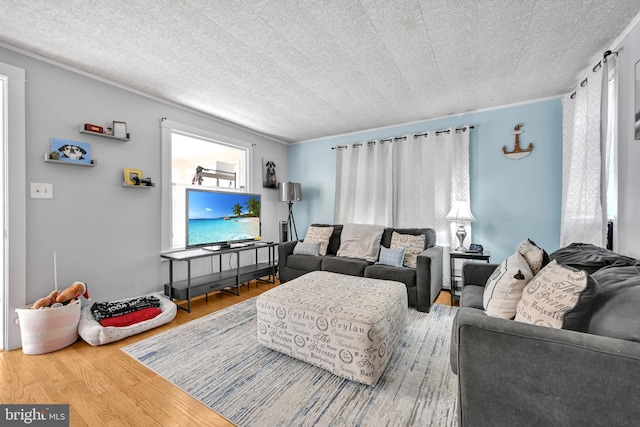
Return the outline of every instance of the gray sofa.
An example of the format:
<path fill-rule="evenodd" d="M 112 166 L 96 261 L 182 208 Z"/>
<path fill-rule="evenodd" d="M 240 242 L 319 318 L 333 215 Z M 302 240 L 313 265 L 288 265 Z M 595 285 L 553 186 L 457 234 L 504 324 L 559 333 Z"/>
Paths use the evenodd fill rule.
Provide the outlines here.
<path fill-rule="evenodd" d="M 335 228 L 328 244 L 327 255 L 323 256 L 297 255 L 292 253 L 297 241 L 281 243 L 278 248 L 279 256 L 279 277 L 281 282 L 286 282 L 309 272 L 318 270 L 329 271 L 349 275 L 403 282 L 407 287 L 409 305 L 422 312 L 428 312 L 432 304 L 442 288 L 443 260 L 443 248 L 435 244 L 436 236 L 434 230 L 429 228 L 410 228 L 406 229 L 386 228 L 382 234 L 381 245 L 389 248 L 393 231 L 403 234 L 419 235 L 423 233 L 426 237 L 425 244 L 426 249 L 417 256 L 417 268 L 395 267 L 380 265 L 361 259 L 341 257 L 336 256 L 340 245 L 340 237 L 343 226 L 339 225 L 313 224 L 313 226 L 330 226 Z"/>
<path fill-rule="evenodd" d="M 552 253 L 549 259 L 587 271 L 599 283 L 598 299 L 583 320 L 579 331 L 547 328 L 488 316 L 483 312 L 483 296 L 484 286 L 497 264 L 466 263 L 463 267 L 463 290 L 460 307 L 454 321 L 451 348 L 451 368 L 458 377 L 458 404 L 459 426 L 626 426 L 640 424 L 640 264 L 636 260 L 591 245 L 573 244 Z"/>

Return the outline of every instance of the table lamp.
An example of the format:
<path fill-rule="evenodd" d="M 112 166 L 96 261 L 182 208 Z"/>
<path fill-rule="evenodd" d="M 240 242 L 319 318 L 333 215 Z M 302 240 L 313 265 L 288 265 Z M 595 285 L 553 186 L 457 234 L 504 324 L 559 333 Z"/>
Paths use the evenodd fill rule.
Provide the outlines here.
<path fill-rule="evenodd" d="M 463 222 L 466 221 L 472 222 L 476 221 L 470 210 L 470 205 L 468 201 L 464 200 L 454 202 L 450 211 L 445 218 L 446 219 L 452 221 L 457 221 L 459 226 L 456 235 L 460 241 L 456 251 L 461 252 L 465 251 L 463 243 L 467 234 Z"/>

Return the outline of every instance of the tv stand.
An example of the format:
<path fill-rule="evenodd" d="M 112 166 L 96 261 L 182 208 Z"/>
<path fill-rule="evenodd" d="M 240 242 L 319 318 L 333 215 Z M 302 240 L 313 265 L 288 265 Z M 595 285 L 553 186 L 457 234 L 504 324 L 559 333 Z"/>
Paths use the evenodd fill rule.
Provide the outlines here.
<path fill-rule="evenodd" d="M 279 243 L 267 242 L 252 242 L 239 247 L 232 247 L 217 249 L 212 249 L 215 247 L 179 250 L 160 253 L 161 258 L 169 260 L 169 283 L 164 284 L 164 292 L 171 300 L 182 301 L 187 301 L 187 308 L 177 304 L 177 307 L 191 313 L 191 298 L 204 294 L 208 301 L 208 292 L 221 291 L 240 295 L 240 286 L 244 283 L 254 279 L 265 280 L 262 278 L 269 276 L 267 282 L 274 283 L 277 267 L 275 259 L 275 249 Z M 191 260 L 215 256 L 219 257 L 219 272 L 197 277 L 191 277 Z M 178 281 L 174 281 L 174 262 L 187 262 L 187 279 Z M 240 253 L 255 250 L 255 263 L 244 266 L 240 266 Z M 222 270 L 222 257 L 226 254 L 236 255 L 236 268 Z M 258 262 L 258 253 L 260 249 L 268 249 L 268 262 Z"/>

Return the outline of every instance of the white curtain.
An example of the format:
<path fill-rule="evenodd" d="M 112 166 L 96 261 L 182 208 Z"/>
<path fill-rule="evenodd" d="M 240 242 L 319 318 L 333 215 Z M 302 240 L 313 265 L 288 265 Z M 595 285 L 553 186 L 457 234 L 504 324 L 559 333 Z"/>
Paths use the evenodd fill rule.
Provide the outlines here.
<path fill-rule="evenodd" d="M 458 225 L 444 219 L 455 200 L 470 200 L 469 187 L 469 129 L 465 127 L 458 131 L 454 127 L 442 132 L 431 131 L 426 134 L 409 135 L 392 139 L 352 145 L 337 150 L 337 168 L 334 222 L 343 224 L 351 222 L 377 224 L 393 227 L 427 227 L 436 229 L 438 244 L 444 246 L 457 245 L 455 234 Z M 467 240 L 471 240 L 471 228 L 467 226 Z"/>
<path fill-rule="evenodd" d="M 390 141 L 374 141 L 338 148 L 336 171 L 336 186 L 334 216 L 334 223 L 339 224 L 351 223 L 374 224 L 389 226 L 393 226 L 393 202 L 392 145 Z"/>
<path fill-rule="evenodd" d="M 563 97 L 563 175 L 561 233 L 561 247 L 576 242 L 593 244 L 604 248 L 606 242 L 606 201 L 608 172 L 607 151 L 611 143 L 607 144 L 611 124 L 615 123 L 615 105 L 609 106 L 609 62 L 598 68 L 579 84 L 574 94 L 568 94 Z"/>

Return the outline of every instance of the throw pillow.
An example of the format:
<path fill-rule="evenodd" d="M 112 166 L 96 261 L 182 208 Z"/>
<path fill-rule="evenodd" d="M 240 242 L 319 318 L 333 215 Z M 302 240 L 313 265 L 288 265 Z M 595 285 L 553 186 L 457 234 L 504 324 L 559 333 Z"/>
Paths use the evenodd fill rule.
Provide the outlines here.
<path fill-rule="evenodd" d="M 342 257 L 363 259 L 370 262 L 375 262 L 377 259 L 381 240 L 384 229 L 384 226 L 378 225 L 354 224 L 345 224 L 341 236 L 341 243 L 337 255 Z"/>
<path fill-rule="evenodd" d="M 379 258 L 377 264 L 390 266 L 397 267 L 402 267 L 405 254 L 406 248 L 392 249 L 381 246 L 380 251 Z"/>
<path fill-rule="evenodd" d="M 556 328 L 579 330 L 582 322 L 597 298 L 598 290 L 598 283 L 587 272 L 560 264 L 554 260 L 541 270 L 524 288 L 522 298 L 518 304 L 515 320 L 526 323 Z"/>
<path fill-rule="evenodd" d="M 334 229 L 333 227 L 322 227 L 310 226 L 304 239 L 304 243 L 309 243 L 320 242 L 320 248 L 317 254 L 324 256 L 327 252 L 328 244 Z"/>
<path fill-rule="evenodd" d="M 483 305 L 487 315 L 507 319 L 511 319 L 515 316 L 517 306 L 521 298 L 524 287 L 532 279 L 533 275 L 527 262 L 521 253 L 516 252 L 498 266 L 488 280 L 485 286 L 483 297 Z"/>
<path fill-rule="evenodd" d="M 319 242 L 298 242 L 295 246 L 293 250 L 293 255 L 305 255 L 318 256 L 320 251 L 321 243 Z"/>
<path fill-rule="evenodd" d="M 531 270 L 534 275 L 538 273 L 549 261 L 549 256 L 544 250 L 537 246 L 534 242 L 529 239 L 521 242 L 516 251 L 523 255 L 525 259 L 529 265 Z"/>
<path fill-rule="evenodd" d="M 401 234 L 393 231 L 390 247 L 392 249 L 407 248 L 404 255 L 403 265 L 407 267 L 416 268 L 417 264 L 417 255 L 424 250 L 426 238 L 424 234 L 418 235 Z"/>

